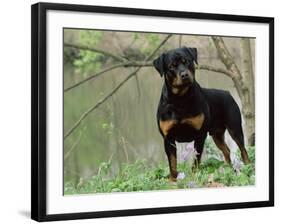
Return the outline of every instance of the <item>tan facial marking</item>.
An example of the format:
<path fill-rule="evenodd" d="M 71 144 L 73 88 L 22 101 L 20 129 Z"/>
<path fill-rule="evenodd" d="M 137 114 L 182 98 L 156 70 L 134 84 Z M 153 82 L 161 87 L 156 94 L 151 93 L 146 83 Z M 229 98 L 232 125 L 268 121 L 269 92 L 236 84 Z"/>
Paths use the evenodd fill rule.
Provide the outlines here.
<path fill-rule="evenodd" d="M 172 82 L 172 86 L 179 86 L 183 84 L 182 78 L 177 74 L 175 78 L 174 78 Z"/>
<path fill-rule="evenodd" d="M 172 128 L 173 128 L 176 123 L 177 125 L 177 121 L 175 120 L 166 120 L 164 121 L 160 120 L 160 128 L 164 136 L 167 136 L 169 132 L 171 129 Z"/>
<path fill-rule="evenodd" d="M 189 88 L 186 85 L 185 87 L 181 86 L 183 83 L 183 82 L 180 76 L 178 74 L 172 81 L 172 85 L 170 86 L 172 86 L 171 90 L 172 88 L 172 93 L 176 95 L 182 96 L 183 95 L 187 92 Z"/>
<path fill-rule="evenodd" d="M 184 88 L 180 87 L 172 87 L 172 90 L 173 94 L 181 96 L 183 95 L 188 91 L 189 87 L 182 87 Z"/>
<path fill-rule="evenodd" d="M 190 117 L 182 119 L 180 123 L 185 124 L 187 124 L 193 127 L 194 129 L 199 130 L 200 130 L 203 124 L 205 117 L 203 113 L 200 114 L 194 117 Z"/>

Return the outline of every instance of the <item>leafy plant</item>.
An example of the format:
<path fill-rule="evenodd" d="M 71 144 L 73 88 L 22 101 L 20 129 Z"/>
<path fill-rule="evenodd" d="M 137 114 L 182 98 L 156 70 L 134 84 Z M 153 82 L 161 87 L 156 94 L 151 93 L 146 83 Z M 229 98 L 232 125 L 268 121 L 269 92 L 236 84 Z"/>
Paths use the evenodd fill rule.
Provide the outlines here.
<path fill-rule="evenodd" d="M 147 47 L 141 49 L 143 53 L 148 55 L 155 47 L 156 46 L 160 44 L 161 36 L 159 34 L 149 33 L 147 34 L 145 34 L 144 37 L 147 43 Z"/>
<path fill-rule="evenodd" d="M 84 50 L 80 50 L 78 58 L 74 60 L 74 64 L 77 73 L 84 73 L 98 71 L 96 70 L 100 69 L 102 63 L 101 63 L 103 55 L 93 51 Z M 79 33 L 79 43 L 84 46 L 93 47 L 97 47 L 102 38 L 103 32 L 99 31 L 87 30 L 80 30 Z"/>
<path fill-rule="evenodd" d="M 138 160 L 132 164 L 123 164 L 118 174 L 112 178 L 108 178 L 111 168 L 111 162 L 101 162 L 98 173 L 85 182 L 82 186 L 77 187 L 73 182 L 65 182 L 65 194 L 71 195 L 72 194 L 98 193 L 111 192 L 125 192 L 138 191 L 157 190 L 180 189 L 208 187 L 239 186 L 253 185 L 255 182 L 255 173 L 254 164 L 243 165 L 239 172 L 235 171 L 230 165 L 223 164 L 225 163 L 213 157 L 204 160 L 198 169 L 194 171 L 189 163 L 185 162 L 178 164 L 178 170 L 182 177 L 176 183 L 172 184 L 168 181 L 169 169 L 168 164 L 160 164 L 156 167 L 152 168 L 143 160 Z M 255 147 L 248 147 L 248 151 L 251 158 L 254 160 L 254 155 Z"/>

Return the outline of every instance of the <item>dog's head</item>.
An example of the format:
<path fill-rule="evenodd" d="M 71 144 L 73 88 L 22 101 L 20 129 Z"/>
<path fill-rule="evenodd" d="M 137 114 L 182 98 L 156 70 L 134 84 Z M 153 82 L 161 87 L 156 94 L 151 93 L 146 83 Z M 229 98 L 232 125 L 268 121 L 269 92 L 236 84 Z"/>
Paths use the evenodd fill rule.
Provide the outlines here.
<path fill-rule="evenodd" d="M 176 95 L 184 95 L 193 84 L 195 80 L 195 62 L 197 65 L 197 48 L 191 48 L 183 47 L 177 49 L 171 50 L 161 55 L 152 62 L 157 71 L 160 73 L 161 77 L 164 75 L 165 81 L 172 92 Z"/>

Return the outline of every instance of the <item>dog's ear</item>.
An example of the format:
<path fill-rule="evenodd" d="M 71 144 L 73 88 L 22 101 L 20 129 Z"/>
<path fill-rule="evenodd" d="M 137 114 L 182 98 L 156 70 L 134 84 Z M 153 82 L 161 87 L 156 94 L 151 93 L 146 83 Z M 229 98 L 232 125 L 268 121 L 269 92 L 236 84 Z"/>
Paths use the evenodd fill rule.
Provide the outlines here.
<path fill-rule="evenodd" d="M 164 53 L 161 55 L 153 61 L 153 64 L 156 69 L 159 73 L 161 77 L 163 76 L 164 72 L 164 61 L 165 55 Z"/>
<path fill-rule="evenodd" d="M 197 57 L 197 48 L 193 48 L 183 47 L 186 53 L 192 57 L 193 61 L 197 64 L 198 64 Z"/>

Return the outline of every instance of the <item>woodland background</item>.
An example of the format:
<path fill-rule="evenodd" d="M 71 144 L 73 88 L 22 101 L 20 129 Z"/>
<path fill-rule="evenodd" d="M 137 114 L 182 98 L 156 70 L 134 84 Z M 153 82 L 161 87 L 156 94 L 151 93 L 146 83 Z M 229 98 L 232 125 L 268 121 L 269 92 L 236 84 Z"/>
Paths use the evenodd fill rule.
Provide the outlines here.
<path fill-rule="evenodd" d="M 151 176 L 157 176 L 157 181 L 167 174 L 166 158 L 161 137 L 157 129 L 156 112 L 163 82 L 159 75 L 152 66 L 152 61 L 157 55 L 170 49 L 182 46 L 198 48 L 198 68 L 196 72 L 196 79 L 203 87 L 229 90 L 239 105 L 243 115 L 243 128 L 247 145 L 254 146 L 254 117 L 255 112 L 254 91 L 255 39 L 236 37 L 215 37 L 195 35 L 172 35 L 164 34 L 68 29 L 64 29 L 64 168 L 65 192 L 70 194 L 91 192 L 95 187 L 97 192 L 110 191 L 124 191 L 158 189 L 163 189 L 163 182 L 143 187 L 135 188 L 136 182 L 151 182 Z M 220 151 L 214 147 L 212 140 L 208 139 L 206 143 L 206 152 L 203 157 L 208 164 L 206 172 L 196 179 L 192 178 L 186 182 L 188 186 L 204 186 L 210 182 L 219 182 L 225 185 L 245 185 L 254 183 L 254 166 L 246 167 L 245 176 L 237 178 L 233 172 L 224 167 L 224 171 L 230 172 L 228 179 L 218 180 L 219 177 L 225 175 L 220 173 L 214 174 L 216 168 L 221 167 L 223 158 Z M 134 172 L 129 173 L 126 180 L 134 178 L 145 167 L 153 168 L 153 173 L 148 175 L 146 181 L 141 180 L 131 181 L 126 186 L 115 184 L 125 180 L 116 180 L 116 176 L 134 168 Z M 184 162 L 192 157 L 190 153 L 191 144 L 178 144 L 178 150 L 179 162 Z M 241 166 L 234 142 L 227 135 L 226 140 L 231 149 L 234 165 Z M 114 186 L 100 186 L 102 182 L 108 181 L 115 177 Z M 252 156 L 254 159 L 254 147 L 250 147 Z M 187 170 L 188 166 L 183 165 L 182 170 Z"/>

